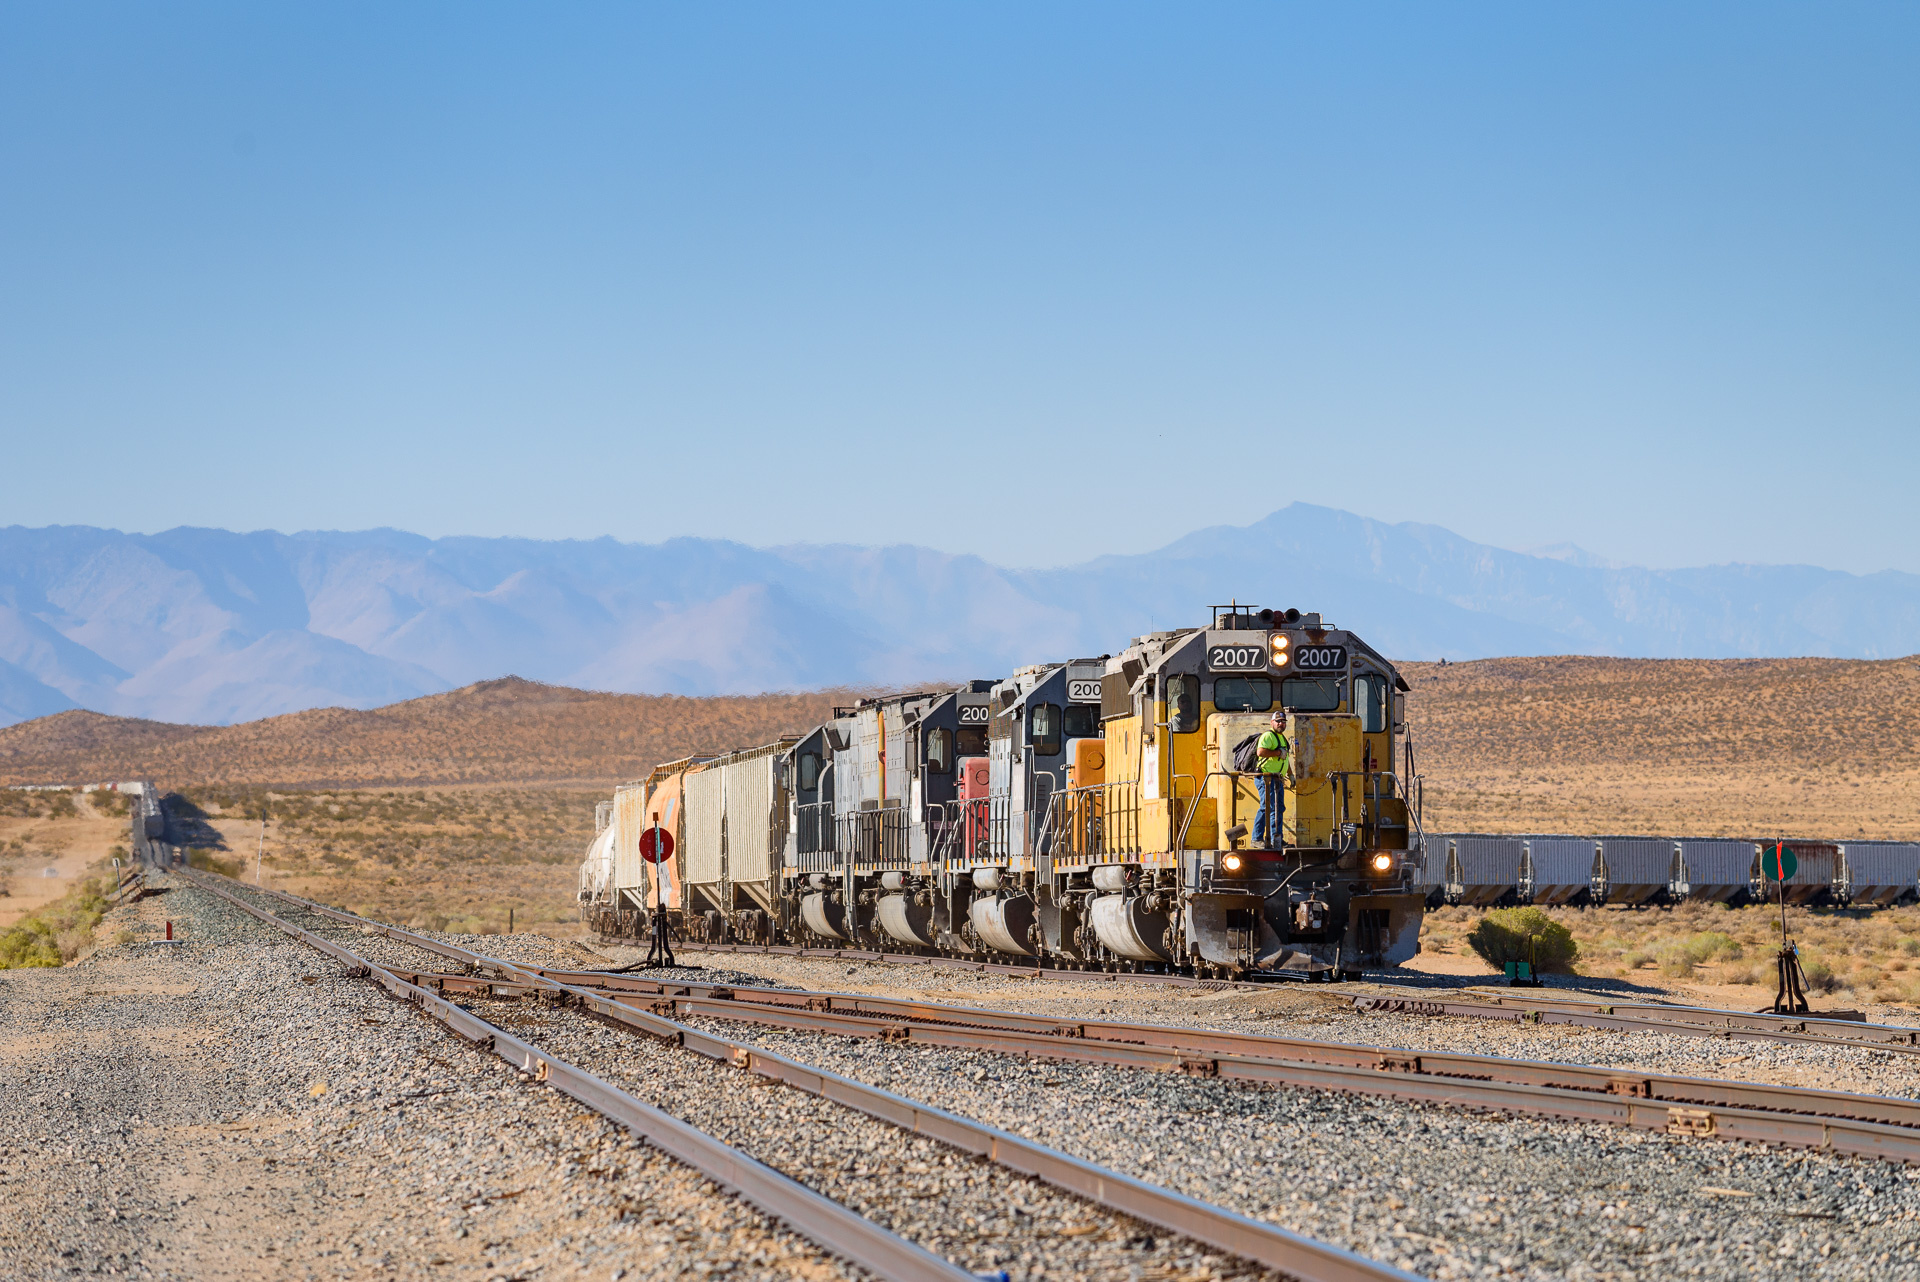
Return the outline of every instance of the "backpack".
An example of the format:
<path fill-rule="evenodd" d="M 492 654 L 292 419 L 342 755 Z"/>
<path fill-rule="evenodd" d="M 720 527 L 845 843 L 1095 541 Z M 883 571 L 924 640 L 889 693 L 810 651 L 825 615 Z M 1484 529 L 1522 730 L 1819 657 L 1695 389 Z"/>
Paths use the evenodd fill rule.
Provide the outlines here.
<path fill-rule="evenodd" d="M 1255 772 L 1259 769 L 1258 742 L 1265 731 L 1249 735 L 1233 747 L 1231 755 L 1232 767 L 1236 772 L 1247 773 Z"/>

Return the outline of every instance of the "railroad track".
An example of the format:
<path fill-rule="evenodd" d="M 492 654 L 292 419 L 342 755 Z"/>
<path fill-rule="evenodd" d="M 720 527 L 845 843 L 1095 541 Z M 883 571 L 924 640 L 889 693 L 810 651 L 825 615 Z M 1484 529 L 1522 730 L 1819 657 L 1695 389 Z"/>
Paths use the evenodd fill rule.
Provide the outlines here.
<path fill-rule="evenodd" d="M 1367 1046 L 1146 1024 L 1062 1018 L 863 995 L 656 980 L 643 977 L 546 969 L 544 977 L 635 1004 L 663 1016 L 719 1020 L 1054 1060 L 1090 1062 L 1155 1071 L 1174 1071 L 1264 1085 L 1304 1087 L 1721 1139 L 1798 1147 L 1920 1165 L 1920 1100 L 1473 1055 L 1389 1050 Z M 486 980 L 424 975 L 415 979 L 456 991 L 465 985 L 488 986 Z"/>
<path fill-rule="evenodd" d="M 915 954 L 870 949 L 715 943 L 690 943 L 677 946 L 683 951 L 795 957 L 894 965 L 924 966 L 968 972 L 996 974 L 1021 978 L 1054 979 L 1087 982 L 1109 981 L 1118 983 L 1217 990 L 1264 987 L 1305 981 L 1280 976 L 1254 980 L 1224 980 L 1153 971 L 1088 969 L 988 961 L 935 954 Z M 599 937 L 603 945 L 633 947 L 635 940 Z"/>
<path fill-rule="evenodd" d="M 1920 1165 L 1920 1100 L 1473 1055 L 1386 1050 L 1376 1047 L 1112 1021 L 1068 1019 L 856 994 L 838 994 L 738 985 L 689 983 L 610 973 L 521 966 L 505 963 L 276 892 L 268 892 L 336 919 L 415 941 L 497 979 L 417 973 L 414 982 L 446 991 L 520 995 L 548 982 L 662 1018 L 701 1018 L 1021 1056 L 1185 1073 L 1258 1084 L 1297 1086 L 1717 1139 L 1802 1148 Z"/>
<path fill-rule="evenodd" d="M 973 1276 L 740 1151 L 447 1000 L 448 994 L 484 1001 L 540 997 L 545 1005 L 565 1004 L 622 1029 L 732 1065 L 1046 1183 L 1115 1214 L 1130 1217 L 1307 1282 L 1375 1282 L 1416 1276 L 1342 1249 L 1083 1161 L 1015 1135 L 773 1053 L 722 1038 L 635 1005 L 625 992 L 571 982 L 574 978 L 607 979 L 596 972 L 566 972 L 498 959 L 276 891 L 247 887 L 202 873 L 181 871 L 189 882 L 358 970 L 475 1043 L 488 1044 L 502 1058 L 643 1136 L 827 1249 L 888 1278 L 969 1278 Z M 459 963 L 467 973 L 416 971 L 375 963 L 246 899 L 255 895 L 358 931 L 376 934 Z"/>
<path fill-rule="evenodd" d="M 1773 1041 L 1920 1054 L 1920 1029 L 1812 1016 L 1791 1016 L 1661 1004 L 1499 994 L 1448 994 L 1423 990 L 1422 996 L 1394 997 L 1363 995 L 1352 998 L 1355 1011 L 1362 1013 L 1445 1015 L 1506 1021 L 1574 1025 L 1614 1031 L 1649 1031 L 1746 1041 Z M 895 965 L 917 965 L 1014 977 L 1096 982 L 1101 981 L 1215 990 L 1263 988 L 1298 981 L 1201 979 L 1175 974 L 1069 969 L 871 950 L 728 944 L 690 944 L 685 951 L 786 956 Z M 632 941 L 606 940 L 616 945 Z"/>
<path fill-rule="evenodd" d="M 1619 1031 L 1649 1031 L 1741 1041 L 1764 1041 L 1822 1045 L 1920 1055 L 1920 1028 L 1823 1018 L 1818 1015 L 1786 1016 L 1711 1008 L 1497 993 L 1405 997 L 1359 996 L 1352 1000 L 1357 1012 L 1451 1016 L 1545 1024 L 1563 1024 Z"/>

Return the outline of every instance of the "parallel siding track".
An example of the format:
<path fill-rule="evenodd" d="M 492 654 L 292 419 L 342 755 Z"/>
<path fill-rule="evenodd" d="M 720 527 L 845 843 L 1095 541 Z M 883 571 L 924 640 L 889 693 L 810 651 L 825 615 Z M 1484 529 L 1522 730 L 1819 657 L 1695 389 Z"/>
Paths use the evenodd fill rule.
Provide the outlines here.
<path fill-rule="evenodd" d="M 1793 1016 L 1658 1004 L 1499 994 L 1456 995 L 1425 990 L 1417 997 L 1356 996 L 1353 1000 L 1357 1012 L 1442 1015 L 1510 1021 L 1574 1025 L 1614 1031 L 1647 1031 L 1748 1041 L 1774 1041 L 1920 1054 L 1920 1028 L 1821 1018 L 1819 1014 Z M 1078 970 L 886 951 L 704 943 L 688 946 L 688 951 L 786 956 L 895 965 L 920 965 L 1013 977 L 1091 982 L 1102 981 L 1215 990 L 1268 988 L 1288 980 L 1214 980 L 1169 973 Z M 605 942 L 631 944 L 630 939 Z"/>

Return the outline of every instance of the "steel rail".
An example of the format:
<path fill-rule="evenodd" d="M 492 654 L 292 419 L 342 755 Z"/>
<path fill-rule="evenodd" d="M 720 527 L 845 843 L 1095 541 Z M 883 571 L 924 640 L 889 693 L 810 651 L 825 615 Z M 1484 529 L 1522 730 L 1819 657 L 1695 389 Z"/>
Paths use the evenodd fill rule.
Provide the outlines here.
<path fill-rule="evenodd" d="M 1480 999 L 1442 994 L 1413 997 L 1355 996 L 1355 1011 L 1443 1015 L 1576 1025 L 1618 1031 L 1655 1031 L 1742 1041 L 1774 1041 L 1920 1054 L 1920 1029 L 1822 1018 L 1817 1014 L 1794 1016 L 1632 1002 L 1610 1003 L 1501 994 Z M 1287 980 L 1214 980 L 1176 974 L 1109 972 L 862 949 L 705 943 L 686 945 L 685 951 L 787 956 L 896 965 L 923 965 L 1022 978 L 1117 982 L 1223 990 L 1267 988 Z"/>
<path fill-rule="evenodd" d="M 1545 1024 L 1561 1024 L 1624 1032 L 1646 1031 L 1738 1041 L 1795 1043 L 1920 1055 L 1920 1028 L 1803 1016 L 1785 1016 L 1711 1008 L 1516 996 L 1436 994 L 1406 997 L 1367 995 L 1352 999 L 1356 1012 L 1450 1016 Z"/>
<path fill-rule="evenodd" d="M 916 954 L 867 949 L 712 943 L 687 943 L 680 946 L 682 951 L 784 956 L 897 965 L 921 965 L 979 973 L 992 973 L 1024 978 L 1111 982 L 1214 989 L 1267 987 L 1287 980 L 1223 980 L 1169 973 L 1092 970 L 971 959 L 935 954 Z M 629 946 L 631 941 L 600 936 L 602 943 Z"/>
<path fill-rule="evenodd" d="M 652 996 L 648 1009 L 663 1017 L 676 1014 L 945 1047 L 1204 1075 L 1267 1085 L 1305 1086 L 1424 1102 L 1499 1109 L 1564 1119 L 1830 1151 L 1920 1164 L 1920 1100 L 1463 1054 L 1414 1052 L 1270 1036 L 1107 1021 L 1077 1020 L 860 995 L 688 983 L 544 969 L 541 977 L 604 994 L 628 1005 Z M 449 988 L 501 986 L 477 979 L 422 974 L 416 981 Z"/>
<path fill-rule="evenodd" d="M 1340 1248 L 1137 1179 L 984 1124 L 781 1055 L 693 1028 L 600 991 L 561 981 L 560 976 L 597 976 L 597 972 L 554 972 L 491 958 L 275 891 L 260 892 L 356 926 L 371 927 L 390 936 L 495 971 L 502 979 L 396 971 L 393 976 L 408 975 L 459 991 L 503 996 L 560 995 L 601 1019 L 840 1104 L 913 1133 L 925 1135 L 1081 1197 L 1093 1203 L 1288 1274 L 1302 1282 L 1419 1282 L 1415 1275 Z"/>
<path fill-rule="evenodd" d="M 374 981 L 391 994 L 414 1005 L 464 1039 L 489 1050 L 507 1062 L 623 1126 L 833 1254 L 886 1278 L 912 1282 L 975 1282 L 973 1274 L 882 1227 L 693 1126 L 568 1063 L 336 944 L 247 902 L 191 869 L 174 869 L 192 885 L 289 934 Z"/>

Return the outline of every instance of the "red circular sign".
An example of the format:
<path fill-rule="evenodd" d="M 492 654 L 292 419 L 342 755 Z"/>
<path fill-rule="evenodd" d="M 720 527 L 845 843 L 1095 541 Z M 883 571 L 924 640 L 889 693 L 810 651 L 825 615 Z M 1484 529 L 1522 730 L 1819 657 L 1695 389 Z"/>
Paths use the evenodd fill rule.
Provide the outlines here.
<path fill-rule="evenodd" d="M 659 863 L 670 857 L 673 851 L 673 840 L 670 833 L 662 828 L 654 827 L 644 830 L 639 839 L 639 852 L 642 858 L 650 863 Z"/>

